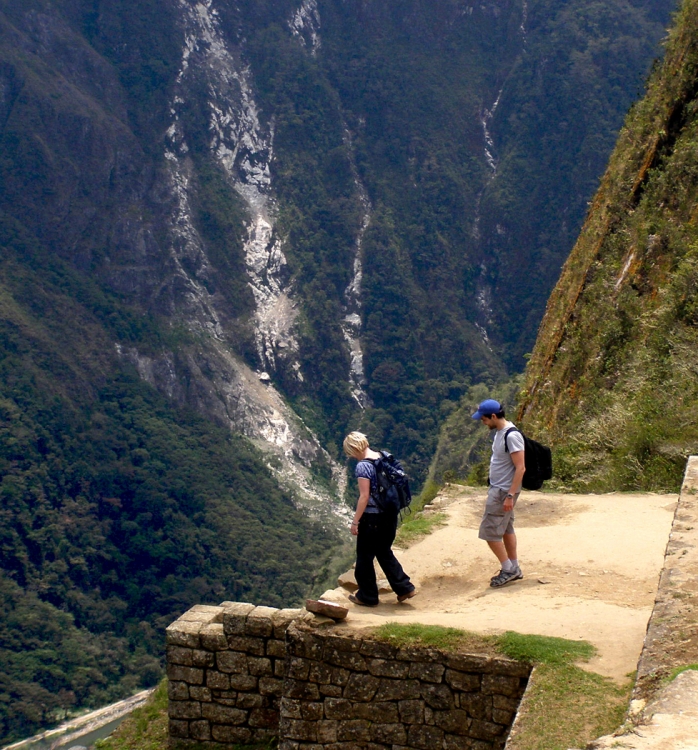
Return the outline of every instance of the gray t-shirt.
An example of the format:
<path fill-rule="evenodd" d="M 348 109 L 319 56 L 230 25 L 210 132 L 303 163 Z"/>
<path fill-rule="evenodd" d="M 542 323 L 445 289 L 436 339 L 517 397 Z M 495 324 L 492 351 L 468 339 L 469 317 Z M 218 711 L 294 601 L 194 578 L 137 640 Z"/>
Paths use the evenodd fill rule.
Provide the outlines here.
<path fill-rule="evenodd" d="M 355 471 L 356 478 L 365 478 L 370 480 L 370 496 L 366 508 L 364 512 L 369 514 L 381 512 L 374 500 L 374 496 L 378 494 L 378 486 L 376 470 L 372 460 L 365 459 L 358 461 Z"/>
<path fill-rule="evenodd" d="M 502 429 L 496 431 L 492 445 L 492 453 L 489 473 L 490 485 L 505 490 L 509 490 L 515 473 L 515 467 L 511 459 L 510 453 L 524 450 L 524 442 L 523 435 L 519 432 L 511 432 L 507 438 L 508 454 L 505 450 L 504 437 L 507 430 L 516 426 L 507 420 Z"/>

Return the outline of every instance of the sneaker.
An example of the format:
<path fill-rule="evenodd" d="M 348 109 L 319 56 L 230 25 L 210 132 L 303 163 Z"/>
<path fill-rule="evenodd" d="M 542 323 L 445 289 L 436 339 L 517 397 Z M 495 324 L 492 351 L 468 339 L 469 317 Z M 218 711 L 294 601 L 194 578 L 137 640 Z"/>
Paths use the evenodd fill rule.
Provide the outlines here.
<path fill-rule="evenodd" d="M 412 598 L 417 595 L 417 591 L 418 590 L 414 589 L 409 592 L 398 596 L 396 600 L 400 603 Z"/>
<path fill-rule="evenodd" d="M 369 607 L 373 607 L 378 606 L 378 602 L 374 604 L 367 603 L 355 596 L 355 595 L 351 594 L 348 598 L 351 602 L 357 605 Z"/>
<path fill-rule="evenodd" d="M 498 588 L 508 584 L 514 581 L 522 579 L 523 575 L 519 567 L 514 570 L 509 572 L 502 570 L 501 569 L 499 574 L 491 579 L 489 587 Z"/>

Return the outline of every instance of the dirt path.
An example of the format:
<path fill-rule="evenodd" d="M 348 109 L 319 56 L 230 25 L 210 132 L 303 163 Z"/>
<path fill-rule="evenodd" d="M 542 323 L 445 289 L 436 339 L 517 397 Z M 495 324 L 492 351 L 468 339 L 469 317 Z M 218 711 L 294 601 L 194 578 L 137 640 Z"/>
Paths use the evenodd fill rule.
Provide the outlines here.
<path fill-rule="evenodd" d="M 369 627 L 389 621 L 437 624 L 481 632 L 500 632 L 506 630 L 588 640 L 597 647 L 599 654 L 585 667 L 622 682 L 635 670 L 652 607 L 677 499 L 676 495 L 642 494 L 566 495 L 523 492 L 516 509 L 520 562 L 525 578 L 502 589 L 489 589 L 489 578 L 498 571 L 497 561 L 477 534 L 485 493 L 452 485 L 437 498 L 448 518 L 448 523 L 408 549 L 396 553 L 419 590 L 418 596 L 398 606 L 392 593 L 381 594 L 382 603 L 374 609 L 351 605 L 348 627 Z M 322 597 L 345 603 L 349 591 L 339 587 Z"/>

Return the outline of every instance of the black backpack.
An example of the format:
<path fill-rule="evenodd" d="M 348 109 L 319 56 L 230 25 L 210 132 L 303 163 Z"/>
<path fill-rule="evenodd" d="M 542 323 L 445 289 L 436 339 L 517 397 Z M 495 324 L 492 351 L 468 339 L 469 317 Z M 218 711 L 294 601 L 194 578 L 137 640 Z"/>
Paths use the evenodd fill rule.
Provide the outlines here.
<path fill-rule="evenodd" d="M 539 490 L 545 480 L 551 479 L 553 475 L 552 462 L 552 454 L 550 448 L 526 436 L 517 427 L 511 427 L 505 432 L 504 439 L 505 450 L 508 454 L 507 436 L 512 432 L 519 432 L 524 437 L 524 451 L 525 471 L 522 483 L 523 488 L 529 490 Z"/>
<path fill-rule="evenodd" d="M 411 495 L 408 478 L 399 461 L 391 454 L 385 451 L 380 451 L 381 458 L 373 460 L 376 473 L 378 492 L 378 496 L 373 496 L 374 501 L 383 512 L 391 513 L 397 515 L 403 510 L 409 507 L 411 500 Z"/>

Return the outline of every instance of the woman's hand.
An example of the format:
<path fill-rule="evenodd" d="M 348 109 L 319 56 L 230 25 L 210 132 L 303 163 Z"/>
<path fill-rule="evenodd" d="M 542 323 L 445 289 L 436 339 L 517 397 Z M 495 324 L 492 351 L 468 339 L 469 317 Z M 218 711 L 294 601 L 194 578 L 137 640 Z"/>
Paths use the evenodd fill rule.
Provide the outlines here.
<path fill-rule="evenodd" d="M 359 525 L 357 521 L 353 521 L 351 525 L 351 531 L 352 535 L 357 536 L 358 536 L 358 531 Z"/>

